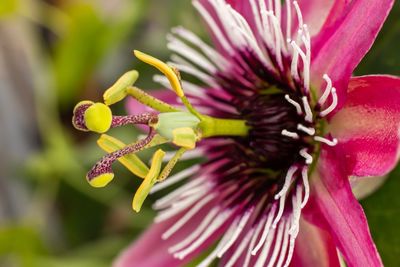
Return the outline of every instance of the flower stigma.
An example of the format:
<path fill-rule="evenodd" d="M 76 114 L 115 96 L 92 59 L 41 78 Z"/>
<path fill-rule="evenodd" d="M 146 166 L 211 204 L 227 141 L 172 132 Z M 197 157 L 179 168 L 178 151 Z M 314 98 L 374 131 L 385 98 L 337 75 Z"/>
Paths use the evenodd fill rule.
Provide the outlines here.
<path fill-rule="evenodd" d="M 91 101 L 82 101 L 75 106 L 72 121 L 75 128 L 82 131 L 90 131 L 102 134 L 98 141 L 98 145 L 108 153 L 99 160 L 88 173 L 86 177 L 90 185 L 94 187 L 104 187 L 115 178 L 111 166 L 117 159 L 134 174 L 144 180 L 134 196 L 132 206 L 135 211 L 139 211 L 151 188 L 157 183 L 166 179 L 179 159 L 187 151 L 196 148 L 196 144 L 202 139 L 217 136 L 246 136 L 249 128 L 244 120 L 215 118 L 200 113 L 194 108 L 186 97 L 181 86 L 180 74 L 178 70 L 155 58 L 138 51 L 134 51 L 136 57 L 161 71 L 169 81 L 176 94 L 185 105 L 186 110 L 172 106 L 150 95 L 133 85 L 139 76 L 137 71 L 130 71 L 121 76 L 103 95 L 104 103 L 95 103 Z M 149 129 L 146 137 L 131 144 L 126 145 L 119 140 L 105 134 L 110 128 L 120 127 L 128 124 L 139 125 L 147 125 Z M 123 100 L 126 96 L 131 96 L 141 103 L 155 110 L 155 112 L 136 115 L 114 116 L 109 106 Z M 160 149 L 155 152 L 150 168 L 135 154 L 146 149 L 166 143 L 171 143 L 179 149 L 162 170 L 162 162 L 165 152 Z"/>

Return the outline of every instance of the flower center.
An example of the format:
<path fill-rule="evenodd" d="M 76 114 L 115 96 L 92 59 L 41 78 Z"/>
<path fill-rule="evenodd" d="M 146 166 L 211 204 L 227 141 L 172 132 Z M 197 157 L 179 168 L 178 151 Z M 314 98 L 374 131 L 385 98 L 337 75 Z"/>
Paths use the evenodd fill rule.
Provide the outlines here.
<path fill-rule="evenodd" d="M 294 139 L 291 137 L 282 135 L 283 130 L 295 132 L 299 124 L 305 124 L 304 117 L 298 114 L 293 106 L 285 100 L 285 96 L 282 92 L 277 94 L 263 94 L 252 96 L 245 100 L 241 104 L 240 112 L 242 117 L 246 120 L 250 128 L 248 136 L 242 141 L 249 149 L 248 156 L 262 168 L 276 171 L 288 168 L 292 162 L 298 161 L 300 155 L 298 154 L 302 147 L 307 146 L 306 140 L 300 139 Z"/>

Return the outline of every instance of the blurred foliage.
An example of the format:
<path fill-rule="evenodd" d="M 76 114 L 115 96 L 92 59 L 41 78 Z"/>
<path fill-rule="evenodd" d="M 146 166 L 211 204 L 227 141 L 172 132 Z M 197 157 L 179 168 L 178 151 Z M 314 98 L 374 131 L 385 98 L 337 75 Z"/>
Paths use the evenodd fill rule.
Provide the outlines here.
<path fill-rule="evenodd" d="M 33 36 L 30 41 L 37 51 L 35 66 L 31 71 L 33 76 L 37 76 L 34 86 L 36 98 L 39 149 L 17 173 L 28 190 L 26 208 L 22 218 L 0 221 L 0 266 L 9 267 L 18 266 L 63 267 L 69 266 L 96 267 L 109 266 L 115 255 L 151 223 L 154 213 L 149 205 L 160 195 L 150 196 L 138 216 L 130 210 L 131 198 L 140 181 L 133 178 L 123 167 L 115 166 L 118 179 L 105 189 L 92 189 L 84 180 L 85 173 L 103 153 L 95 144 L 95 136 L 79 134 L 70 127 L 71 111 L 75 103 L 83 99 L 100 99 L 102 92 L 122 73 L 130 69 L 138 69 L 141 75 L 139 85 L 145 88 L 155 87 L 151 80 L 151 72 L 148 67 L 135 61 L 130 51 L 140 49 L 162 58 L 168 58 L 165 36 L 170 27 L 182 24 L 204 36 L 204 29 L 189 0 L 112 0 L 81 0 L 0 0 L 0 21 L 24 21 Z M 370 222 L 371 230 L 386 266 L 398 266 L 400 250 L 400 199 L 397 192 L 400 187 L 400 168 L 397 168 L 379 191 L 362 202 Z M 397 3 L 371 51 L 356 70 L 356 74 L 388 73 L 400 75 L 398 45 L 400 41 L 400 5 Z M 112 135 L 128 142 L 135 139 L 138 133 L 129 127 L 112 131 Z M 149 154 L 142 154 L 145 159 L 149 159 Z M 180 164 L 181 168 L 190 162 Z M 121 104 L 118 109 L 123 112 Z"/>

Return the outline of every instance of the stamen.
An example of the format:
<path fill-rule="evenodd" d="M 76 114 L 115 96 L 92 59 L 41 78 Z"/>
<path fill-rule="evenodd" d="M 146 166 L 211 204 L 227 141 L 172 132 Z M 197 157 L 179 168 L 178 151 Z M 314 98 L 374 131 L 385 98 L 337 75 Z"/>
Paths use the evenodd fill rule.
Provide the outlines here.
<path fill-rule="evenodd" d="M 319 115 L 322 117 L 324 117 L 331 113 L 336 107 L 338 103 L 338 99 L 337 95 L 336 90 L 337 89 L 333 88 L 331 89 L 332 101 L 332 102 L 330 106 L 326 109 L 320 112 Z"/>
<path fill-rule="evenodd" d="M 298 124 L 297 127 L 297 129 L 302 131 L 311 136 L 313 136 L 316 132 L 316 130 L 312 127 L 307 127 L 301 124 Z"/>
<path fill-rule="evenodd" d="M 332 87 L 332 82 L 330 78 L 327 74 L 324 74 L 323 77 L 327 84 L 323 94 L 320 98 L 318 102 L 319 105 L 323 105 L 326 101 L 331 91 Z"/>
<path fill-rule="evenodd" d="M 336 146 L 338 142 L 339 141 L 335 138 L 334 138 L 331 140 L 327 139 L 323 137 L 317 136 L 315 136 L 314 139 L 316 141 L 324 143 L 328 145 L 329 146 Z"/>
<path fill-rule="evenodd" d="M 307 152 L 309 150 L 306 148 L 304 148 L 300 150 L 299 154 L 306 159 L 306 163 L 307 165 L 311 165 L 313 161 L 313 159 L 311 155 Z"/>
<path fill-rule="evenodd" d="M 268 218 L 265 224 L 263 232 L 261 237 L 259 241 L 252 251 L 251 250 L 251 255 L 256 255 L 259 250 L 263 245 L 268 236 L 269 232 L 271 228 L 272 222 L 275 215 L 276 210 L 277 206 L 275 205 L 273 205 L 270 211 L 267 216 Z"/>
<path fill-rule="evenodd" d="M 282 130 L 281 134 L 288 137 L 295 139 L 299 139 L 300 138 L 298 134 L 293 132 L 288 131 L 285 129 L 283 130 Z"/>
<path fill-rule="evenodd" d="M 143 114 L 136 115 L 120 116 L 113 116 L 112 119 L 111 128 L 113 128 L 123 126 L 130 124 L 136 125 L 139 124 L 149 125 L 152 121 L 153 122 L 157 121 L 157 114 L 151 113 L 145 113 Z"/>
<path fill-rule="evenodd" d="M 308 168 L 306 167 L 305 166 L 302 170 L 302 176 L 303 184 L 305 192 L 304 191 L 304 196 L 303 200 L 301 204 L 301 208 L 304 208 L 307 203 L 309 198 L 309 194 L 310 190 L 308 178 Z"/>
<path fill-rule="evenodd" d="M 290 97 L 287 93 L 285 96 L 285 98 L 286 100 L 295 107 L 298 115 L 301 115 L 302 113 L 301 105 L 292 99 Z"/>
<path fill-rule="evenodd" d="M 307 96 L 303 96 L 302 98 L 304 109 L 306 114 L 305 116 L 305 120 L 308 122 L 312 122 L 313 120 L 313 116 L 311 108 L 308 101 Z"/>
<path fill-rule="evenodd" d="M 203 199 L 194 206 L 181 218 L 171 227 L 165 232 L 162 235 L 162 239 L 166 240 L 167 239 L 171 236 L 184 225 L 199 211 L 209 202 L 215 197 L 215 194 L 210 194 Z"/>
<path fill-rule="evenodd" d="M 105 156 L 98 162 L 94 166 L 88 173 L 86 177 L 88 181 L 92 186 L 97 187 L 103 187 L 108 184 L 111 180 L 113 176 L 113 172 L 112 171 L 111 166 L 117 159 L 129 154 L 137 152 L 141 150 L 148 144 L 149 144 L 155 135 L 155 131 L 150 127 L 150 132 L 146 138 L 137 142 L 127 146 L 124 148 L 111 153 Z"/>

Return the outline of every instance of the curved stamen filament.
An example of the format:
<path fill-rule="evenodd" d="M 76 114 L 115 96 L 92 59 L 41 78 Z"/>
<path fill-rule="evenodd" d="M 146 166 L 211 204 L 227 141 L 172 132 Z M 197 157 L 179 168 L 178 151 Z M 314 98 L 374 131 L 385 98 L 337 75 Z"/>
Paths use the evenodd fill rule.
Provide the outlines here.
<path fill-rule="evenodd" d="M 150 132 L 146 138 L 127 146 L 124 148 L 113 152 L 109 154 L 104 156 L 100 161 L 96 163 L 92 169 L 88 172 L 87 177 L 88 181 L 90 182 L 100 176 L 107 173 L 112 173 L 111 166 L 117 159 L 129 154 L 137 152 L 144 149 L 148 143 L 149 144 L 156 134 L 154 130 L 150 128 Z"/>

